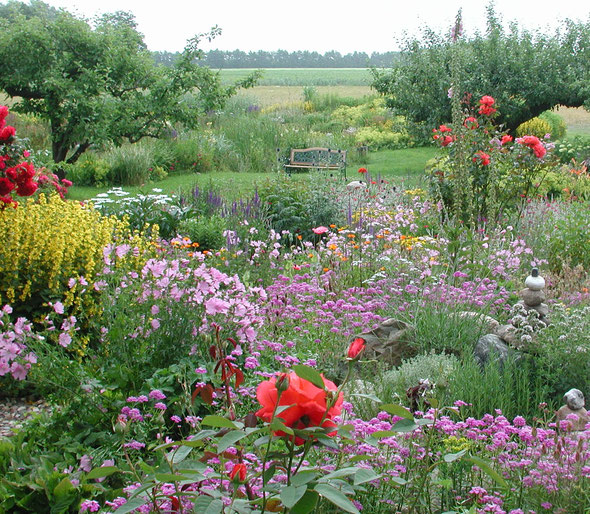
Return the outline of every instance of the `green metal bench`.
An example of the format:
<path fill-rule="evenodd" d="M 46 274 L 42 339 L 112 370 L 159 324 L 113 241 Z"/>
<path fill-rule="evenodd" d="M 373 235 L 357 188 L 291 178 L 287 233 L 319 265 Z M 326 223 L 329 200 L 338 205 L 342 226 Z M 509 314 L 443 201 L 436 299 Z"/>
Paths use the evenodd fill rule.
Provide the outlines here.
<path fill-rule="evenodd" d="M 325 148 L 313 147 L 315 148 L 297 149 L 292 149 L 290 155 L 289 161 L 284 165 L 286 173 L 290 175 L 294 171 L 315 169 L 322 170 L 331 170 L 340 172 L 346 179 L 346 150 L 336 150 Z"/>

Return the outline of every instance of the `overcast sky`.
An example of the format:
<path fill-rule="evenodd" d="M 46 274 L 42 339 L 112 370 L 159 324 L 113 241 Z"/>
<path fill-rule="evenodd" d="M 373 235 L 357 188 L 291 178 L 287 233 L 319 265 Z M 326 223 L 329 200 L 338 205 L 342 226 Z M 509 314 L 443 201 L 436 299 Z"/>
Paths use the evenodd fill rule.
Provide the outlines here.
<path fill-rule="evenodd" d="M 363 0 L 359 1 L 311 0 L 282 1 L 272 0 L 169 0 L 161 1 L 139 0 L 43 0 L 49 4 L 89 18 L 100 13 L 124 10 L 132 12 L 150 50 L 181 51 L 187 39 L 216 25 L 222 29 L 222 34 L 211 43 L 203 43 L 203 49 L 242 50 L 308 50 L 323 53 L 334 49 L 344 54 L 355 51 L 382 52 L 399 49 L 397 43 L 404 33 L 419 33 L 421 27 L 426 25 L 439 31 L 447 31 L 452 25 L 458 9 L 463 8 L 464 26 L 467 34 L 484 29 L 487 0 Z M 495 0 L 496 11 L 505 22 L 516 20 L 521 27 L 533 30 L 551 31 L 565 18 L 588 21 L 590 8 L 583 0 Z"/>

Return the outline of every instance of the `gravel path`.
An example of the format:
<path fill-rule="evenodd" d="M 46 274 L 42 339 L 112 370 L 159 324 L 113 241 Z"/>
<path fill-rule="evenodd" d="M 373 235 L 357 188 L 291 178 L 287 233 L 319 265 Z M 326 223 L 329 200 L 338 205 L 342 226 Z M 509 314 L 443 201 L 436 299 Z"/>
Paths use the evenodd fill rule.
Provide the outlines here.
<path fill-rule="evenodd" d="M 0 398 L 0 438 L 14 435 L 13 429 L 21 429 L 25 421 L 36 414 L 50 409 L 49 405 L 42 400 L 31 400 L 24 398 Z"/>

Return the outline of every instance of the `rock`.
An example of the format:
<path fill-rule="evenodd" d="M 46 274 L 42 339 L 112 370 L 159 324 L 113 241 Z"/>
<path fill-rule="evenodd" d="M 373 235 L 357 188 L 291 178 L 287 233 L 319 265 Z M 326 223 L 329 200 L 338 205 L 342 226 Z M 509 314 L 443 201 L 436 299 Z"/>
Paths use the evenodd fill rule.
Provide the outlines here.
<path fill-rule="evenodd" d="M 484 367 L 492 358 L 498 361 L 500 368 L 502 368 L 504 364 L 509 358 L 513 357 L 518 360 L 520 358 L 520 354 L 509 347 L 505 342 L 505 341 L 495 334 L 488 334 L 481 337 L 476 344 L 474 350 L 474 357 L 481 367 Z"/>
<path fill-rule="evenodd" d="M 463 311 L 458 313 L 458 316 L 461 318 L 473 319 L 480 322 L 486 327 L 488 331 L 492 333 L 496 333 L 500 325 L 498 321 L 491 317 L 483 315 L 480 313 L 468 311 Z"/>
<path fill-rule="evenodd" d="M 347 189 L 352 190 L 358 189 L 367 186 L 361 181 L 356 180 L 347 184 Z"/>
<path fill-rule="evenodd" d="M 539 305 L 532 308 L 537 311 L 539 314 L 541 319 L 545 318 L 549 313 L 549 308 L 547 304 L 543 303 Z"/>
<path fill-rule="evenodd" d="M 509 324 L 499 325 L 495 331 L 493 331 L 494 335 L 499 337 L 508 344 L 513 345 L 518 344 L 518 338 L 516 334 L 516 329 L 513 325 Z"/>
<path fill-rule="evenodd" d="M 362 360 L 370 360 L 375 359 L 386 362 L 394 366 L 400 365 L 402 361 L 415 355 L 416 351 L 411 345 L 411 333 L 414 328 L 404 322 L 397 320 L 393 318 L 389 318 L 381 323 L 377 328 L 363 333 L 354 335 L 351 339 L 352 340 L 358 337 L 363 338 L 366 342 L 366 347 L 363 353 Z"/>
<path fill-rule="evenodd" d="M 535 290 L 528 288 L 520 290 L 519 295 L 522 300 L 523 300 L 525 305 L 532 307 L 539 305 L 546 299 L 545 293 L 541 290 Z"/>
<path fill-rule="evenodd" d="M 538 270 L 537 268 L 533 268 L 531 275 L 528 276 L 525 281 L 525 286 L 532 290 L 542 290 L 545 286 L 545 281 L 543 277 L 539 276 Z"/>
<path fill-rule="evenodd" d="M 570 430 L 577 431 L 585 430 L 586 424 L 590 423 L 590 418 L 585 408 L 585 402 L 583 393 L 577 389 L 572 389 L 565 393 L 563 399 L 566 404 L 559 409 L 556 414 L 557 421 L 559 427 L 559 422 L 564 421 L 568 421 L 570 424 Z"/>

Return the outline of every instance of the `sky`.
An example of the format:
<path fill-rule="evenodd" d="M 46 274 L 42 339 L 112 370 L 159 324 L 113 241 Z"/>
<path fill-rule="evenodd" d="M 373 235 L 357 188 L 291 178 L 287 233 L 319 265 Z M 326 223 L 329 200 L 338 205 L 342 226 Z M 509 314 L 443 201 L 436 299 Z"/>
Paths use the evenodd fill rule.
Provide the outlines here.
<path fill-rule="evenodd" d="M 149 49 L 155 51 L 182 51 L 187 40 L 197 34 L 206 32 L 216 25 L 222 29 L 222 34 L 211 42 L 202 42 L 201 47 L 206 50 L 212 49 L 253 51 L 260 50 L 272 51 L 280 49 L 289 51 L 306 50 L 323 53 L 332 49 L 344 54 L 356 51 L 371 53 L 397 50 L 404 34 L 419 35 L 423 27 L 427 26 L 436 31 L 446 33 L 453 24 L 458 10 L 462 9 L 464 29 L 467 35 L 484 30 L 487 0 L 364 0 L 353 2 L 326 0 L 298 0 L 294 2 L 271 0 L 168 0 L 164 1 L 134 0 L 43 0 L 48 4 L 59 7 L 86 18 L 91 18 L 97 14 L 122 10 L 132 12 Z M 577 0 L 495 0 L 496 12 L 504 22 L 517 21 L 520 27 L 534 31 L 551 32 L 566 18 L 582 21 L 589 21 L 590 6 L 582 7 L 585 2 Z"/>

